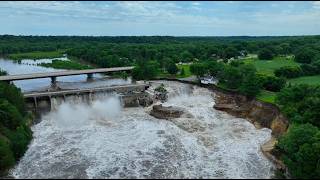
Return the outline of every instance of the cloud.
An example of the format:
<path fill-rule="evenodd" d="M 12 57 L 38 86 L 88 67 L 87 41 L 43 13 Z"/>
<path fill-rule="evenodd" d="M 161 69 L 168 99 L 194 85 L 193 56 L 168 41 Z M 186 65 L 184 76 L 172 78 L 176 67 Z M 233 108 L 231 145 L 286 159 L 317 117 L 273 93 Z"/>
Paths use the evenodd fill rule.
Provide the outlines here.
<path fill-rule="evenodd" d="M 314 1 L 313 4 L 313 8 L 318 9 L 320 9 L 320 1 Z"/>
<path fill-rule="evenodd" d="M 47 27 L 48 31 L 54 33 L 54 30 L 59 29 L 59 32 L 64 32 L 63 29 L 67 29 L 71 32 L 80 33 L 79 31 L 69 29 L 71 24 L 79 29 L 82 29 L 81 33 L 93 34 L 110 33 L 120 33 L 130 35 L 130 33 L 153 34 L 158 33 L 163 34 L 180 35 L 184 34 L 197 35 L 241 35 L 245 34 L 252 35 L 261 35 L 302 32 L 308 33 L 311 32 L 315 33 L 320 31 L 319 23 L 317 19 L 320 19 L 318 8 L 320 8 L 320 2 L 309 2 L 301 5 L 310 5 L 314 8 L 310 8 L 300 9 L 304 6 L 290 6 L 294 3 L 268 2 L 193 2 L 189 3 L 181 2 L 159 2 L 137 1 L 105 2 L 51 1 L 47 2 L 43 1 L 26 2 L 2 1 L 0 4 L 0 23 L 9 25 L 0 30 L 0 34 L 6 32 L 15 32 L 20 30 L 24 32 L 30 29 L 30 33 L 36 29 L 44 29 Z"/>

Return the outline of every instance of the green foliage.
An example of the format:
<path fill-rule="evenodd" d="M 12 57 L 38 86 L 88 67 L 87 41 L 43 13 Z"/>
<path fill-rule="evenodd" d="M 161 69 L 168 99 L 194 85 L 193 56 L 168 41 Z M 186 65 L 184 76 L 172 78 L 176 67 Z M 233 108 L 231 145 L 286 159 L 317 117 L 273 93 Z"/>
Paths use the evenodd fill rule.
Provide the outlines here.
<path fill-rule="evenodd" d="M 9 167 L 14 165 L 15 161 L 13 154 L 8 143 L 5 138 L 2 137 L 0 133 L 0 170 L 3 170 L 8 168 Z"/>
<path fill-rule="evenodd" d="M 0 99 L 0 124 L 12 130 L 14 130 L 23 122 L 23 118 L 22 116 L 16 108 L 16 107 L 11 104 L 6 100 L 2 99 Z"/>
<path fill-rule="evenodd" d="M 295 54 L 295 61 L 301 63 L 310 63 L 315 60 L 316 56 L 316 51 L 309 48 L 304 48 L 300 50 Z"/>
<path fill-rule="evenodd" d="M 280 106 L 281 110 L 288 116 L 290 121 L 296 123 L 310 123 L 320 128 L 320 88 L 307 85 L 294 85 L 294 86 L 283 88 L 278 94 L 276 101 Z"/>
<path fill-rule="evenodd" d="M 176 74 L 179 70 L 176 64 L 172 61 L 170 61 L 167 66 L 167 71 L 171 74 Z"/>
<path fill-rule="evenodd" d="M 38 65 L 46 67 L 51 67 L 56 69 L 60 69 L 75 70 L 79 70 L 90 69 L 91 67 L 87 65 L 84 65 L 80 63 L 73 61 L 67 61 L 57 60 L 53 60 L 52 63 L 42 63 Z"/>
<path fill-rule="evenodd" d="M 233 57 L 234 58 L 240 55 L 239 51 L 235 48 L 233 47 L 229 47 L 225 49 L 223 53 L 225 54 L 223 54 L 224 58 L 228 59 Z"/>
<path fill-rule="evenodd" d="M 256 96 L 260 91 L 262 87 L 262 84 L 260 78 L 256 75 L 256 70 L 253 65 L 241 64 L 237 64 L 237 66 L 235 66 L 227 65 L 220 73 L 218 77 L 219 77 L 219 82 L 224 84 L 226 88 L 233 89 L 237 89 L 241 93 L 248 96 Z"/>
<path fill-rule="evenodd" d="M 298 125 L 294 124 L 289 127 L 287 134 L 280 138 L 276 148 L 280 149 L 283 153 L 283 159 L 288 168 L 290 173 L 293 178 L 312 179 L 316 179 L 320 177 L 320 163 L 319 165 L 320 157 L 320 132 L 318 128 L 313 126 L 310 124 L 306 124 Z"/>
<path fill-rule="evenodd" d="M 294 85 L 301 84 L 306 84 L 315 86 L 316 85 L 320 85 L 320 75 L 315 75 L 317 76 L 305 76 L 297 78 L 291 79 L 288 81 L 289 83 Z"/>
<path fill-rule="evenodd" d="M 52 51 L 48 52 L 35 52 L 21 53 L 11 54 L 10 53 L 9 58 L 14 60 L 29 59 L 38 59 L 51 58 L 55 58 L 62 57 L 63 55 L 63 51 Z"/>
<path fill-rule="evenodd" d="M 7 99 L 9 103 L 10 103 L 17 108 L 18 111 L 24 116 L 26 112 L 25 109 L 25 104 L 23 96 L 20 89 L 16 87 L 16 86 L 12 84 L 8 84 L 4 82 L 0 82 L 0 99 Z"/>
<path fill-rule="evenodd" d="M 158 75 L 159 72 L 158 71 L 159 64 L 157 62 L 153 61 L 149 61 L 147 62 L 140 62 L 133 70 L 132 75 L 134 79 L 139 80 L 145 79 L 148 80 L 154 78 Z"/>
<path fill-rule="evenodd" d="M 198 77 L 204 76 L 205 75 L 207 71 L 206 70 L 206 65 L 202 63 L 192 63 L 194 64 L 190 65 L 190 72 Z"/>
<path fill-rule="evenodd" d="M 0 76 L 7 75 L 7 72 L 0 69 Z"/>
<path fill-rule="evenodd" d="M 156 89 L 155 87 L 155 91 L 163 93 L 167 93 L 167 91 L 164 86 L 164 84 L 159 85 Z"/>
<path fill-rule="evenodd" d="M 253 75 L 249 75 L 243 78 L 242 82 L 239 88 L 239 92 L 247 96 L 250 96 L 255 97 L 258 93 L 259 95 L 260 89 L 261 91 L 262 84 L 259 79 L 255 74 L 251 74 Z"/>
<path fill-rule="evenodd" d="M 180 72 L 180 76 L 185 76 L 186 72 L 185 74 L 185 71 L 183 67 Z"/>
<path fill-rule="evenodd" d="M 266 48 L 263 49 L 259 52 L 258 57 L 260 60 L 269 60 L 273 59 L 274 55 L 272 51 Z"/>
<path fill-rule="evenodd" d="M 299 77 L 303 75 L 302 69 L 299 67 L 286 66 L 275 70 L 274 72 L 275 76 L 280 77 L 290 78 L 294 78 Z"/>
<path fill-rule="evenodd" d="M 23 154 L 27 149 L 27 147 L 32 137 L 32 133 L 30 129 L 26 124 L 26 120 L 27 116 L 24 104 L 24 100 L 22 94 L 18 88 L 13 85 L 5 83 L 0 83 L 0 156 L 0 171 L 10 168 Z"/>
<path fill-rule="evenodd" d="M 262 74 L 273 75 L 275 70 L 285 66 L 299 67 L 299 64 L 292 59 L 292 57 L 287 58 L 285 57 L 275 57 L 274 59 L 270 60 L 259 60 L 255 58 L 250 58 L 243 61 L 247 64 L 253 64 L 256 68 L 258 72 Z"/>
<path fill-rule="evenodd" d="M 280 77 L 271 76 L 269 75 L 259 74 L 259 78 L 262 84 L 263 88 L 269 91 L 277 92 L 281 90 L 286 84 L 286 80 L 284 78 Z"/>

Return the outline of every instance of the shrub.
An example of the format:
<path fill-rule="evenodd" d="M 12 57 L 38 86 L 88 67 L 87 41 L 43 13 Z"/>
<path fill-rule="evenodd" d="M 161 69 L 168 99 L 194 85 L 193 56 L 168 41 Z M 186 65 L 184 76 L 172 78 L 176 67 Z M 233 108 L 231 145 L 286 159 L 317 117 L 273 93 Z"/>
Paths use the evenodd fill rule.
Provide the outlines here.
<path fill-rule="evenodd" d="M 262 49 L 258 54 L 258 58 L 261 60 L 269 60 L 273 59 L 274 55 L 271 50 L 270 50 L 266 48 Z"/>
<path fill-rule="evenodd" d="M 167 71 L 171 74 L 176 74 L 179 70 L 176 64 L 172 61 L 170 61 L 167 66 Z"/>
<path fill-rule="evenodd" d="M 295 124 L 290 126 L 287 133 L 279 139 L 279 143 L 277 145 L 277 149 L 281 150 L 283 154 L 282 160 L 283 159 L 292 177 L 295 178 L 312 179 L 320 177 L 320 163 L 319 165 L 320 157 L 320 131 L 315 127 L 310 124 L 306 124 L 298 125 Z"/>
<path fill-rule="evenodd" d="M 266 75 L 259 75 L 260 80 L 262 84 L 263 88 L 269 91 L 277 92 L 281 90 L 284 86 L 285 88 L 286 80 L 284 78 L 280 77 L 280 78 L 278 77 Z"/>
<path fill-rule="evenodd" d="M 302 69 L 300 67 L 286 66 L 275 70 L 274 72 L 275 76 L 280 77 L 290 78 L 294 78 L 299 77 L 303 75 Z"/>
<path fill-rule="evenodd" d="M 295 61 L 301 63 L 311 63 L 314 59 L 315 61 L 316 54 L 317 53 L 313 50 L 309 48 L 305 48 L 300 50 L 295 54 Z"/>
<path fill-rule="evenodd" d="M 2 137 L 0 133 L 0 170 L 4 170 L 14 165 L 15 161 L 13 154 L 7 141 L 3 138 Z"/>

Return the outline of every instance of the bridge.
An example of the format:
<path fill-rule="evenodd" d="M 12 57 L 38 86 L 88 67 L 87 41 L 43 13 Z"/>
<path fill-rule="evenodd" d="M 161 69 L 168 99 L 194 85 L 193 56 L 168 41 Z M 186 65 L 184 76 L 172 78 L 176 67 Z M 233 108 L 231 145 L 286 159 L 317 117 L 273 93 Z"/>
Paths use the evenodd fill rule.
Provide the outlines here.
<path fill-rule="evenodd" d="M 13 81 L 30 79 L 45 78 L 51 78 L 51 81 L 54 85 L 56 82 L 56 78 L 60 76 L 69 76 L 76 75 L 87 74 L 88 76 L 88 78 L 92 78 L 93 74 L 96 73 L 119 72 L 117 71 L 129 71 L 133 69 L 135 67 L 131 66 L 128 66 L 130 67 L 124 67 L 104 68 L 95 69 L 83 70 L 70 70 L 64 71 L 50 72 L 38 73 L 26 74 L 12 75 L 0 76 L 0 81 L 10 82 Z"/>

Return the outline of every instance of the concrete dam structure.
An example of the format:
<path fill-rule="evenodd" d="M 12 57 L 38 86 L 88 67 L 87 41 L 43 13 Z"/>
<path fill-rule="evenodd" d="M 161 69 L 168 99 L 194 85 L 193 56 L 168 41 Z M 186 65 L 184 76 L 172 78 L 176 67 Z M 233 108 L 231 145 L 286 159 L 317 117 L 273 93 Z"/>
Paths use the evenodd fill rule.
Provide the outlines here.
<path fill-rule="evenodd" d="M 77 89 L 54 91 L 25 93 L 24 96 L 27 108 L 31 111 L 36 112 L 48 112 L 58 105 L 65 101 L 70 100 L 77 102 L 84 102 L 90 104 L 93 100 L 97 100 L 105 97 L 109 95 L 115 96 L 119 96 L 123 107 L 136 107 L 140 105 L 144 106 L 149 105 L 151 100 L 148 93 L 144 91 L 150 86 L 146 84 L 132 84 L 130 85 L 112 86 L 91 88 L 83 89 Z"/>

